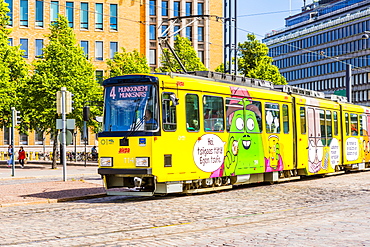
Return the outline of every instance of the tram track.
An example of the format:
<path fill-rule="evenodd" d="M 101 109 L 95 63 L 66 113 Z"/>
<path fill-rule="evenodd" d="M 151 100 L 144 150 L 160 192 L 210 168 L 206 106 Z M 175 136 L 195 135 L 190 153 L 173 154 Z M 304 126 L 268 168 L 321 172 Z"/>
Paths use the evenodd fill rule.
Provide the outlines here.
<path fill-rule="evenodd" d="M 125 242 L 136 241 L 136 240 L 145 241 L 166 236 L 166 238 L 171 238 L 171 236 L 194 233 L 200 233 L 206 231 L 212 231 L 220 229 L 225 230 L 225 228 L 245 227 L 250 229 L 257 225 L 265 225 L 278 224 L 282 220 L 286 222 L 293 221 L 291 220 L 297 221 L 297 218 L 312 218 L 312 214 L 307 214 L 307 210 L 314 208 L 322 208 L 326 207 L 331 208 L 331 203 L 325 203 L 327 204 L 304 206 L 306 207 L 286 208 L 278 210 L 257 212 L 255 213 L 202 220 L 185 222 L 184 223 L 163 225 L 159 226 L 140 227 L 129 229 L 125 229 L 110 231 L 102 233 L 68 236 L 69 237 L 56 236 L 53 238 L 44 239 L 35 241 L 21 241 L 9 244 L 2 244 L 2 246 L 9 246 L 13 245 L 26 246 L 50 244 L 51 245 L 62 243 L 66 243 L 70 246 L 81 246 L 93 244 L 110 244 L 106 240 L 102 241 L 96 241 L 96 239 L 111 239 L 111 243 L 118 242 L 121 244 L 125 244 Z M 347 200 L 348 205 L 341 208 L 336 208 L 336 212 L 353 210 L 357 210 L 358 206 L 349 206 L 353 204 Z M 328 214 L 326 212 L 313 212 L 316 217 L 322 217 Z M 79 242 L 82 238 L 85 244 L 80 244 L 74 245 L 73 242 Z M 132 235 L 130 237 L 121 235 Z M 350 200 L 354 202 L 357 200 L 355 199 Z M 138 237 L 131 237 L 136 234 Z"/>

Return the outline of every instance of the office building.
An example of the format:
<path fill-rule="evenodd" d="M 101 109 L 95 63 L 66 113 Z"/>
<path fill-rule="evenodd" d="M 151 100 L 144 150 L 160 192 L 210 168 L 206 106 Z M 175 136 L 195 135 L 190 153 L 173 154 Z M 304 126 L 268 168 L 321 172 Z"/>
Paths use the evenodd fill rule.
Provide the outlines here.
<path fill-rule="evenodd" d="M 290 85 L 313 90 L 323 91 L 327 93 L 334 93 L 340 90 L 344 91 L 346 87 L 346 65 L 350 64 L 352 68 L 352 102 L 357 104 L 370 105 L 370 40 L 366 32 L 370 30 L 370 0 L 322 0 L 302 7 L 302 13 L 286 18 L 286 28 L 267 34 L 263 41 L 269 48 L 269 54 L 274 60 L 274 64 L 279 67 L 280 71 Z"/>

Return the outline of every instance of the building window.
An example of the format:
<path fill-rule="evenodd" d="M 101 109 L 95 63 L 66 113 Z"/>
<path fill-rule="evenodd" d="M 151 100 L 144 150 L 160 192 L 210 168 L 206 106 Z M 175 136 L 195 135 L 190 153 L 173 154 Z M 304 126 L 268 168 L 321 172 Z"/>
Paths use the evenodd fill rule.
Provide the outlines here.
<path fill-rule="evenodd" d="M 103 80 L 103 71 L 101 70 L 96 70 L 95 74 L 97 83 L 102 84 Z"/>
<path fill-rule="evenodd" d="M 186 38 L 188 38 L 191 42 L 192 38 L 192 28 L 193 27 L 190 26 L 186 27 Z"/>
<path fill-rule="evenodd" d="M 177 33 L 176 32 L 179 31 L 180 27 L 181 26 L 174 26 L 174 33 L 176 33 L 175 35 L 176 36 L 180 34 L 180 32 Z"/>
<path fill-rule="evenodd" d="M 66 15 L 68 22 L 69 27 L 73 28 L 74 26 L 74 2 L 66 2 Z"/>
<path fill-rule="evenodd" d="M 43 40 L 41 39 L 36 39 L 35 42 L 35 57 L 37 58 L 41 58 L 43 54 L 43 50 L 42 52 L 43 46 Z"/>
<path fill-rule="evenodd" d="M 198 27 L 198 40 L 199 42 L 203 42 L 204 40 L 204 27 Z"/>
<path fill-rule="evenodd" d="M 20 0 L 20 26 L 24 27 L 28 27 L 28 0 Z"/>
<path fill-rule="evenodd" d="M 20 137 L 19 144 L 22 145 L 28 145 L 28 135 L 24 133 L 19 133 L 19 139 Z"/>
<path fill-rule="evenodd" d="M 99 61 L 102 61 L 103 59 L 103 42 L 101 41 L 96 41 L 95 44 L 95 59 Z"/>
<path fill-rule="evenodd" d="M 52 23 L 56 21 L 58 17 L 59 9 L 59 2 L 57 1 L 51 1 L 50 8 L 50 22 Z"/>
<path fill-rule="evenodd" d="M 88 9 L 88 3 L 83 2 L 82 4 L 81 2 L 81 29 L 88 29 L 88 18 L 89 20 L 88 14 L 89 16 Z"/>
<path fill-rule="evenodd" d="M 44 2 L 39 0 L 36 0 L 35 21 L 35 26 L 38 27 L 43 27 L 44 25 Z"/>
<path fill-rule="evenodd" d="M 5 145 L 9 145 L 10 143 L 10 141 L 9 128 L 5 127 L 3 129 L 3 134 L 4 140 L 3 138 L 4 144 Z"/>
<path fill-rule="evenodd" d="M 113 30 L 117 31 L 117 4 L 111 4 L 110 7 L 110 29 Z"/>
<path fill-rule="evenodd" d="M 168 16 L 168 1 L 162 1 L 162 16 Z"/>
<path fill-rule="evenodd" d="M 151 16 L 155 16 L 156 14 L 156 1 L 154 0 L 150 0 L 149 3 L 149 13 Z"/>
<path fill-rule="evenodd" d="M 88 45 L 88 41 L 81 41 L 80 43 L 81 47 L 83 50 L 86 57 L 87 59 L 88 57 L 88 53 L 89 49 Z"/>
<path fill-rule="evenodd" d="M 204 51 L 198 51 L 198 57 L 203 64 L 204 62 Z"/>
<path fill-rule="evenodd" d="M 197 8 L 198 14 L 199 15 L 203 15 L 204 13 L 204 3 L 199 3 L 197 4 L 198 10 Z"/>
<path fill-rule="evenodd" d="M 186 9 L 185 14 L 186 16 L 190 16 L 192 13 L 192 2 L 186 2 Z"/>
<path fill-rule="evenodd" d="M 38 145 L 42 145 L 44 141 L 44 135 L 43 137 L 44 133 L 41 131 L 37 131 L 36 129 L 35 134 L 35 144 Z"/>
<path fill-rule="evenodd" d="M 9 16 L 9 20 L 8 24 L 9 26 L 13 26 L 13 1 L 11 0 L 6 0 L 4 1 L 8 4 L 9 12 L 6 14 Z"/>
<path fill-rule="evenodd" d="M 13 46 L 13 38 L 9 38 L 8 41 L 9 46 Z"/>
<path fill-rule="evenodd" d="M 154 25 L 150 25 L 149 28 L 149 36 L 150 40 L 155 40 L 156 38 L 156 26 Z"/>
<path fill-rule="evenodd" d="M 28 58 L 28 39 L 20 39 L 20 50 L 23 50 L 24 52 L 23 58 Z"/>
<path fill-rule="evenodd" d="M 116 52 L 118 52 L 118 42 L 110 42 L 110 59 L 113 59 Z"/>
<path fill-rule="evenodd" d="M 161 37 L 166 36 L 166 34 L 169 32 L 164 32 L 167 30 L 168 26 L 169 25 L 162 25 L 162 28 L 160 36 L 163 36 Z"/>
<path fill-rule="evenodd" d="M 156 63 L 156 51 L 155 49 L 151 49 L 149 52 L 149 64 L 151 65 L 155 65 Z"/>
<path fill-rule="evenodd" d="M 174 3 L 174 17 L 178 17 L 180 14 L 180 2 L 176 1 Z"/>
<path fill-rule="evenodd" d="M 95 13 L 95 28 L 98 30 L 103 30 L 103 4 L 101 3 L 96 3 L 95 8 L 96 6 Z"/>

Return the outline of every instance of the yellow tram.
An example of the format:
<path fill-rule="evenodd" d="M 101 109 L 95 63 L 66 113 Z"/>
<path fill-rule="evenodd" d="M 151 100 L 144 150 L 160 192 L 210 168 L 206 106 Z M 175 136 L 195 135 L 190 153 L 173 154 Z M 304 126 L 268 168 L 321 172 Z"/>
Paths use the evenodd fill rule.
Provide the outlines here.
<path fill-rule="evenodd" d="M 370 120 L 370 109 L 346 103 L 346 99 L 338 96 L 328 99 L 323 93 L 286 86 L 273 86 L 270 82 L 206 71 L 189 74 L 166 73 L 162 74 L 140 74 L 120 76 L 108 79 L 102 83 L 105 89 L 103 130 L 99 135 L 99 166 L 98 173 L 102 176 L 108 195 L 137 195 L 150 196 L 156 194 L 179 193 L 194 193 L 231 188 L 234 185 L 262 182 L 273 182 L 294 179 L 298 179 L 302 176 L 340 172 L 356 169 L 365 170 L 369 167 L 370 151 L 368 131 Z"/>

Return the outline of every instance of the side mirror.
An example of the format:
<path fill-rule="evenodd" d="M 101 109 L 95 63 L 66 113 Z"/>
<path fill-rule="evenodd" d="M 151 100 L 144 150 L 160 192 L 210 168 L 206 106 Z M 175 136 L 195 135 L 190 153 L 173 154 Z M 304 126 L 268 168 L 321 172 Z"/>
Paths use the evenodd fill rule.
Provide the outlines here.
<path fill-rule="evenodd" d="M 179 104 L 179 100 L 180 99 L 176 98 L 175 94 L 170 94 L 170 99 L 172 102 L 174 106 L 175 104 L 175 106 Z"/>

